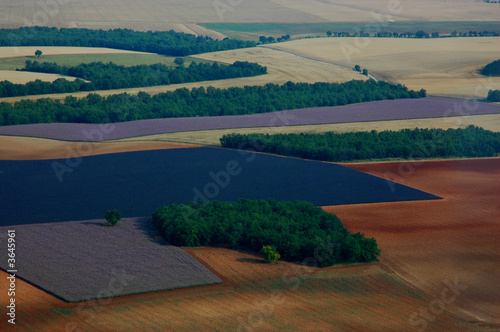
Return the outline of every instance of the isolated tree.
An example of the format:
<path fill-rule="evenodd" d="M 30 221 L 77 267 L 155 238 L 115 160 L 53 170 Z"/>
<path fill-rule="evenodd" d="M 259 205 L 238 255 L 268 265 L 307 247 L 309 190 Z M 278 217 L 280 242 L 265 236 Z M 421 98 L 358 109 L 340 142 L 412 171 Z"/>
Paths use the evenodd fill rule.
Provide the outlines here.
<path fill-rule="evenodd" d="M 112 210 L 108 210 L 105 215 L 106 224 L 114 227 L 121 218 L 121 214 L 118 210 L 114 209 Z"/>
<path fill-rule="evenodd" d="M 276 249 L 276 247 L 271 245 L 264 245 L 260 251 L 261 254 L 263 254 L 264 258 L 267 263 L 273 263 L 277 261 L 277 260 L 281 258 L 281 256 Z"/>
<path fill-rule="evenodd" d="M 328 37 L 331 37 L 332 35 L 332 31 L 327 31 L 326 33 Z"/>
<path fill-rule="evenodd" d="M 354 70 L 360 72 L 361 72 L 361 69 L 359 65 L 355 65 Z"/>
<path fill-rule="evenodd" d="M 363 69 L 362 73 L 364 73 L 362 74 L 368 76 L 368 70 L 367 69 Z"/>
<path fill-rule="evenodd" d="M 175 64 L 179 65 L 179 66 L 184 64 L 185 63 L 185 59 L 183 58 L 176 58 L 174 61 Z"/>
<path fill-rule="evenodd" d="M 40 57 L 41 56 L 43 52 L 40 50 L 36 50 L 35 52 L 35 56 Z"/>

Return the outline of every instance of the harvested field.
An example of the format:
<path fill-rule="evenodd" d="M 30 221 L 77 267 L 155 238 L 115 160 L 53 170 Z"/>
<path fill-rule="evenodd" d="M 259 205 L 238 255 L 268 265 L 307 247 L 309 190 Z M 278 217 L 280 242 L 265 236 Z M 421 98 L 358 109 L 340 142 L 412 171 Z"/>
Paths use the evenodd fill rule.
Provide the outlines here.
<path fill-rule="evenodd" d="M 319 124 L 382 121 L 407 119 L 440 118 L 486 114 L 500 114 L 500 106 L 495 104 L 449 98 L 421 98 L 378 101 L 366 103 L 353 104 L 344 106 L 310 108 L 240 116 L 199 117 L 183 118 L 153 119 L 118 123 L 110 125 L 88 124 L 71 124 L 61 123 L 6 126 L 0 127 L 0 135 L 35 137 L 57 139 L 73 141 L 93 141 L 114 140 L 126 138 L 177 132 L 235 128 L 293 126 Z M 456 121 L 450 119 L 450 124 Z"/>
<path fill-rule="evenodd" d="M 354 204 L 393 201 L 439 199 L 439 197 L 407 187 L 401 186 L 334 164 L 241 151 L 210 148 L 191 148 L 133 152 L 85 157 L 81 157 L 75 152 L 66 159 L 25 161 L 0 161 L 0 200 L 6 205 L 0 212 L 1 225 L 10 225 L 96 219 L 100 218 L 110 209 L 115 208 L 121 211 L 124 217 L 143 216 L 151 215 L 156 209 L 166 204 L 213 200 L 234 201 L 240 198 L 257 199 L 272 198 L 282 201 L 309 201 L 316 205 Z M 396 195 L 392 188 L 393 184 L 399 189 Z"/>
<path fill-rule="evenodd" d="M 59 1 L 51 5 L 35 5 L 27 0 L 20 0 L 13 3 L 6 0 L 1 0 L 2 15 L 0 15 L 0 26 L 4 28 L 15 28 L 29 25 L 52 26 L 66 28 L 83 28 L 102 29 L 125 28 L 144 31 L 151 30 L 174 30 L 183 32 L 208 34 L 217 37 L 221 35 L 199 30 L 192 23 L 219 22 L 288 22 L 292 23 L 329 22 L 377 22 L 373 13 L 393 11 L 390 18 L 401 21 L 496 21 L 500 15 L 500 10 L 496 4 L 488 4 L 483 1 L 453 1 L 453 5 L 444 0 L 433 1 L 429 0 L 412 1 L 404 0 L 393 4 L 383 0 L 369 0 L 358 1 L 354 4 L 349 0 L 323 1 L 310 1 L 306 4 L 298 0 L 254 0 L 250 2 L 227 2 L 215 3 L 210 0 L 171 0 L 159 2 L 155 0 L 146 0 L 139 3 L 129 0 L 106 0 L 90 3 Z"/>
<path fill-rule="evenodd" d="M 420 202 L 405 202 L 329 207 L 324 209 L 335 212 L 350 231 L 362 231 L 368 236 L 375 236 L 382 250 L 381 263 L 338 267 L 316 270 L 291 263 L 262 264 L 259 256 L 249 253 L 213 248 L 192 248 L 187 251 L 225 282 L 219 285 L 138 295 L 82 304 L 67 304 L 21 280 L 16 283 L 17 327 L 24 330 L 51 331 L 77 328 L 103 330 L 174 330 L 179 331 L 248 328 L 274 330 L 361 330 L 365 331 L 416 330 L 426 325 L 426 331 L 491 331 L 499 328 L 497 278 L 500 266 L 495 234 L 499 233 L 498 214 L 499 159 L 427 162 L 416 167 L 413 175 L 398 181 L 444 196 L 445 200 Z M 417 321 L 409 321 L 410 316 L 428 309 L 446 287 L 444 279 L 453 282 L 456 275 L 459 283 L 467 286 L 454 301 L 445 304 L 443 311 L 427 320 L 420 316 L 415 317 Z M 399 163 L 380 163 L 348 166 L 385 177 L 387 172 L 398 172 Z M 0 282 L 0 304 L 6 304 L 8 286 L 6 282 Z M 0 329 L 8 324 L 5 320 L 0 320 Z M 488 307 L 494 318 L 487 318 Z M 7 274 L 0 271 L 4 280 Z"/>
<path fill-rule="evenodd" d="M 323 1 L 319 0 L 315 0 L 305 3 L 299 0 L 272 0 L 272 1 L 285 7 L 320 17 L 328 21 L 339 22 L 376 22 L 376 13 L 385 14 L 391 16 L 386 19 L 392 19 L 396 21 L 479 21 L 495 21 L 500 15 L 500 7 L 480 1 L 466 0 L 468 1 L 453 1 L 453 6 L 448 0 L 422 0 L 416 1 L 408 0 L 404 0 L 392 3 L 385 0 L 365 0 L 353 2 L 348 0 Z"/>
<path fill-rule="evenodd" d="M 458 284 L 465 286 L 452 304 L 456 305 L 481 321 L 497 323 L 490 327 L 498 329 L 500 325 L 500 290 L 498 286 L 498 277 L 500 273 L 500 255 L 498 251 L 498 236 L 500 232 L 499 188 L 500 184 L 500 158 L 495 159 L 422 162 L 422 164 L 412 163 L 351 164 L 346 166 L 352 168 L 433 193 L 445 199 L 437 201 L 375 204 L 371 205 L 339 206 L 324 208 L 338 215 L 350 232 L 362 232 L 369 237 L 375 237 L 382 251 L 380 262 L 412 284 L 439 299 L 444 286 L 443 281 L 458 279 Z"/>
<path fill-rule="evenodd" d="M 34 56 L 36 50 L 40 48 L 43 52 L 42 56 L 51 55 L 60 55 L 65 54 L 69 55 L 80 54 L 147 54 L 149 53 L 131 51 L 115 49 L 106 48 L 88 47 L 69 47 L 47 46 L 40 47 L 33 46 L 19 47 L 0 47 L 0 58 L 23 57 L 33 56 L 34 60 L 37 60 Z"/>
<path fill-rule="evenodd" d="M 103 143 L 91 142 L 70 142 L 37 138 L 6 136 L 0 136 L 0 160 L 31 160 L 54 159 L 62 159 L 71 155 L 71 151 L 75 152 L 82 157 L 86 156 L 107 154 L 123 152 L 142 151 L 151 150 L 199 147 L 198 145 L 164 142 L 107 142 Z"/>
<path fill-rule="evenodd" d="M 429 94 L 447 96 L 473 98 L 485 98 L 489 89 L 500 89 L 500 78 L 487 78 L 481 75 L 476 71 L 493 61 L 497 60 L 500 53 L 500 37 L 487 37 L 483 38 L 444 38 L 422 39 L 392 38 L 371 38 L 367 39 L 349 38 L 326 38 L 298 40 L 284 43 L 262 46 L 290 53 L 307 58 L 353 67 L 357 64 L 366 69 L 377 78 L 390 82 L 403 84 L 413 90 L 426 89 Z"/>
<path fill-rule="evenodd" d="M 220 283 L 220 279 L 210 272 L 184 251 L 179 248 L 167 245 L 159 236 L 150 218 L 122 219 L 115 227 L 104 226 L 104 220 L 76 221 L 71 222 L 16 226 L 16 256 L 21 257 L 17 261 L 16 267 L 18 271 L 17 276 L 68 302 L 79 302 L 121 296 Z M 0 239 L 7 242 L 7 232 L 12 226 L 0 227 Z M 6 261 L 0 263 L 2 269 L 9 270 Z"/>
<path fill-rule="evenodd" d="M 38 73 L 18 71 L 2 70 L 4 71 L 0 71 L 0 81 L 9 81 L 15 84 L 25 84 L 32 81 L 39 80 L 43 81 L 52 82 L 60 78 L 63 78 L 69 81 L 73 81 L 77 78 L 63 75 L 56 74 Z"/>
<path fill-rule="evenodd" d="M 214 61 L 227 64 L 232 64 L 236 61 L 243 61 L 254 62 L 267 67 L 269 74 L 252 77 L 179 84 L 175 84 L 163 86 L 97 91 L 92 92 L 105 96 L 122 93 L 138 94 L 141 90 L 153 95 L 162 92 L 173 91 L 180 88 L 210 87 L 225 88 L 264 85 L 270 83 L 283 84 L 289 81 L 298 82 L 314 83 L 319 82 L 336 82 L 340 83 L 352 80 L 367 80 L 366 76 L 348 69 L 326 63 L 322 63 L 300 58 L 292 55 L 283 54 L 266 48 L 251 48 L 238 50 L 208 53 L 187 57 L 187 59 Z M 87 96 L 88 92 L 57 94 L 17 97 L 1 98 L 0 101 L 13 102 L 25 99 L 38 99 L 42 98 L 63 99 L 67 96 L 70 95 L 80 98 Z"/>

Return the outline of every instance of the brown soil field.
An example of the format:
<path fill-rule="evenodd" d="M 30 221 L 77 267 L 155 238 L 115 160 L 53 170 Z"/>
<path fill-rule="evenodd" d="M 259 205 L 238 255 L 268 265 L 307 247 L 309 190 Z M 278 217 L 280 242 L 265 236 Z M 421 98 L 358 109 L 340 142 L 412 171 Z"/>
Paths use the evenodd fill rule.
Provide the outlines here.
<path fill-rule="evenodd" d="M 76 153 L 81 157 L 93 155 L 149 150 L 184 148 L 197 147 L 197 145 L 165 142 L 124 142 L 102 143 L 70 142 L 54 140 L 34 138 L 5 136 L 0 136 L 0 160 L 28 160 L 51 159 L 59 159 L 66 158 L 70 155 Z"/>
<path fill-rule="evenodd" d="M 492 61 L 497 60 L 500 53 L 500 37 L 486 37 L 484 38 L 445 38 L 434 39 L 380 38 L 327 38 L 307 39 L 263 46 L 287 52 L 307 58 L 353 67 L 357 64 L 366 69 L 378 79 L 406 85 L 408 88 L 418 90 L 424 88 L 431 95 L 448 96 L 472 98 L 485 98 L 489 89 L 500 89 L 500 77 L 491 78 L 480 75 L 477 71 Z"/>
<path fill-rule="evenodd" d="M 52 82 L 60 78 L 64 78 L 70 81 L 73 81 L 77 78 L 63 75 L 56 74 L 38 73 L 18 71 L 11 71 L 5 70 L 7 71 L 0 71 L 0 81 L 4 81 L 6 80 L 12 83 L 17 84 L 25 84 L 31 81 L 34 81 L 38 79 L 43 81 Z"/>
<path fill-rule="evenodd" d="M 191 248 L 186 250 L 225 282 L 220 285 L 146 294 L 78 304 L 67 304 L 20 280 L 16 280 L 16 329 L 43 331 L 65 330 L 82 331 L 91 329 L 103 331 L 132 330 L 167 330 L 172 331 L 236 329 L 240 331 L 266 330 L 314 331 L 347 330 L 380 331 L 394 330 L 461 331 L 490 331 L 500 328 L 498 276 L 500 270 L 497 240 L 500 229 L 499 221 L 498 190 L 500 183 L 500 158 L 490 159 L 426 162 L 419 165 L 395 163 L 352 164 L 347 166 L 440 195 L 442 200 L 422 202 L 407 202 L 325 207 L 327 211 L 335 212 L 350 231 L 359 231 L 376 238 L 382 251 L 380 263 L 334 267 L 319 269 L 280 261 L 276 264 L 263 264 L 260 258 L 252 253 L 213 248 Z M 0 282 L 0 304 L 6 306 L 8 284 Z M 5 317 L 0 322 L 0 327 L 9 326 Z M 449 291 L 449 283 L 458 285 Z M 7 273 L 0 272 L 4 281 Z"/>
<path fill-rule="evenodd" d="M 255 133 L 273 134 L 292 133 L 321 133 L 332 131 L 341 133 L 377 130 L 378 131 L 390 130 L 395 131 L 404 129 L 425 128 L 457 129 L 458 128 L 464 128 L 470 125 L 478 126 L 488 130 L 500 132 L 500 115 L 479 115 L 475 116 L 471 116 L 444 118 L 420 119 L 416 119 L 385 121 L 360 122 L 318 125 L 290 126 L 271 127 L 241 128 L 217 130 L 212 130 L 181 132 L 130 138 L 119 140 L 119 142 L 136 142 L 157 141 L 174 142 L 216 146 L 220 146 L 220 138 L 224 135 L 234 133 L 246 134 Z"/>
<path fill-rule="evenodd" d="M 268 74 L 253 77 L 179 84 L 175 84 L 163 86 L 148 87 L 99 91 L 91 92 L 105 96 L 122 93 L 136 94 L 143 90 L 152 95 L 162 92 L 171 91 L 181 88 L 186 88 L 191 89 L 197 87 L 205 87 L 212 86 L 218 88 L 225 88 L 264 85 L 268 83 L 284 84 L 288 81 L 313 83 L 318 82 L 346 82 L 354 79 L 361 80 L 367 80 L 366 76 L 360 74 L 349 69 L 344 68 L 326 63 L 317 62 L 305 59 L 264 48 L 250 48 L 237 50 L 209 53 L 199 55 L 191 56 L 193 58 L 214 61 L 231 64 L 237 61 L 242 61 L 255 62 L 267 67 Z M 80 98 L 89 95 L 88 91 L 76 93 L 56 94 L 5 98 L 1 98 L 0 101 L 13 102 L 23 99 L 37 99 L 49 97 L 55 99 L 64 99 L 68 94 Z"/>
<path fill-rule="evenodd" d="M 375 237 L 382 249 L 381 262 L 392 271 L 414 285 L 439 299 L 445 280 L 458 280 L 458 284 L 467 286 L 453 304 L 481 320 L 493 322 L 500 325 L 500 289 L 497 284 L 500 273 L 500 255 L 498 251 L 498 237 L 500 233 L 500 210 L 498 189 L 500 185 L 500 158 L 488 159 L 425 162 L 420 164 L 412 163 L 351 164 L 346 166 L 441 196 L 444 200 L 421 202 L 328 207 L 324 209 L 336 213 L 350 231 L 359 231 L 370 237 Z"/>

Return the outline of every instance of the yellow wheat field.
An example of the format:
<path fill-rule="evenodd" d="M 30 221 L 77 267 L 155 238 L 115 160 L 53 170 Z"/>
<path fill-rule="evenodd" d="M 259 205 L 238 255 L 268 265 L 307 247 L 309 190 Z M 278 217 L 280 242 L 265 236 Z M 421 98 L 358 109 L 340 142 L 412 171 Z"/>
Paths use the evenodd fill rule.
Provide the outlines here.
<path fill-rule="evenodd" d="M 489 89 L 500 89 L 500 77 L 490 78 L 479 74 L 478 70 L 491 62 L 500 58 L 500 37 L 446 38 L 422 39 L 392 38 L 326 38 L 298 40 L 289 42 L 264 46 L 284 52 L 288 52 L 305 57 L 352 67 L 357 64 L 371 72 L 376 78 L 396 83 L 401 83 L 412 89 L 426 89 L 429 94 L 435 95 L 474 98 L 485 98 Z"/>
<path fill-rule="evenodd" d="M 252 48 L 210 53 L 193 56 L 191 58 L 216 61 L 224 63 L 231 64 L 237 61 L 244 61 L 255 62 L 267 67 L 268 74 L 259 76 L 215 81 L 209 81 L 162 86 L 100 91 L 93 91 L 93 93 L 97 93 L 104 96 L 126 92 L 130 94 L 136 94 L 142 90 L 152 95 L 162 92 L 172 91 L 181 88 L 186 88 L 191 89 L 197 87 L 205 87 L 212 86 L 218 88 L 224 88 L 263 85 L 270 83 L 284 84 L 288 81 L 313 83 L 316 82 L 344 82 L 356 79 L 366 81 L 367 77 L 351 70 L 330 64 L 305 59 L 273 50 L 259 47 L 260 48 Z M 0 101 L 13 102 L 23 99 L 37 99 L 49 97 L 55 99 L 64 99 L 67 95 L 72 95 L 79 98 L 86 96 L 89 92 L 43 95 L 21 97 L 3 98 Z M 67 50 L 61 49 L 61 53 Z"/>

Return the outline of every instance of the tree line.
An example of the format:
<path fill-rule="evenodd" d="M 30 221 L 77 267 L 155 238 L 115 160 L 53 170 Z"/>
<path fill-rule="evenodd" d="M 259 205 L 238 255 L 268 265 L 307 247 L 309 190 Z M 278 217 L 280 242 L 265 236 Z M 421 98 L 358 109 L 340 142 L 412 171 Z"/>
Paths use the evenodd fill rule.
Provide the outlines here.
<path fill-rule="evenodd" d="M 361 30 L 362 31 L 351 32 L 347 32 L 341 31 L 337 32 L 333 31 L 326 31 L 327 37 L 368 37 L 391 38 L 436 38 L 443 37 L 436 31 L 430 33 L 422 30 L 419 30 L 415 32 L 402 32 L 390 31 L 376 32 L 372 34 Z M 449 37 L 476 37 L 495 36 L 499 36 L 498 32 L 492 31 L 471 31 L 465 32 L 460 32 L 454 31 L 450 33 Z"/>
<path fill-rule="evenodd" d="M 330 214 L 308 202 L 279 202 L 273 199 L 259 200 L 240 199 L 234 203 L 214 201 L 201 204 L 189 203 L 185 205 L 172 204 L 156 210 L 153 215 L 153 222 L 167 242 L 172 245 L 193 247 L 202 246 L 211 246 L 258 251 L 265 246 L 274 246 L 283 259 L 290 261 L 301 261 L 314 259 L 319 266 L 329 266 L 341 263 L 371 262 L 376 260 L 380 253 L 376 240 L 372 238 L 366 238 L 362 233 L 352 234 L 346 230 L 337 216 Z"/>
<path fill-rule="evenodd" d="M 94 62 L 71 67 L 60 66 L 55 63 L 40 63 L 36 61 L 26 61 L 25 67 L 20 70 L 24 71 L 59 74 L 80 78 L 72 82 L 62 78 L 52 82 L 37 80 L 23 84 L 14 84 L 8 81 L 0 81 L 0 97 L 8 97 L 57 93 L 68 93 L 82 91 L 88 91 L 118 89 L 164 85 L 212 80 L 216 80 L 261 75 L 267 73 L 267 68 L 254 63 L 238 61 L 228 66 L 215 63 L 191 63 L 189 67 L 179 66 L 172 68 L 163 64 L 143 65 L 127 67 L 111 63 Z"/>
<path fill-rule="evenodd" d="M 425 89 L 417 92 L 400 85 L 394 85 L 382 81 L 376 82 L 372 80 L 364 81 L 353 80 L 345 83 L 298 83 L 288 82 L 282 85 L 270 84 L 263 86 L 247 86 L 243 88 L 235 87 L 227 89 L 220 89 L 212 87 L 205 88 L 181 89 L 152 96 L 144 92 L 134 95 L 124 93 L 105 97 L 95 94 L 79 99 L 69 96 L 63 101 L 44 98 L 37 100 L 22 100 L 13 104 L 5 102 L 0 103 L 0 125 L 8 125 L 63 122 L 70 123 L 101 123 L 131 121 L 145 119 L 181 117 L 236 115 L 263 113 L 301 108 L 343 105 L 347 104 L 387 99 L 425 97 Z"/>
<path fill-rule="evenodd" d="M 250 47 L 254 47 L 257 43 L 253 41 L 247 41 L 235 40 L 227 38 L 223 40 L 215 40 L 209 37 L 199 36 L 172 31 L 154 31 L 143 32 L 124 29 L 97 30 L 74 28 L 69 29 L 65 28 L 31 27 L 25 27 L 17 29 L 0 29 L 0 46 L 64 46 L 87 47 L 102 47 L 136 51 L 149 52 L 172 56 L 181 56 Z"/>
<path fill-rule="evenodd" d="M 224 135 L 220 140 L 222 146 L 226 148 L 241 149 L 253 149 L 257 151 L 317 160 L 340 162 L 360 160 L 398 158 L 409 159 L 420 158 L 467 157 L 492 157 L 500 153 L 500 133 L 486 130 L 471 125 L 464 129 L 406 129 L 398 131 L 382 131 L 338 133 L 330 132 L 319 134 L 277 134 L 273 135 L 265 134 L 234 134 Z"/>
<path fill-rule="evenodd" d="M 500 90 L 489 90 L 488 93 L 487 97 L 487 101 L 492 102 L 500 102 Z"/>

